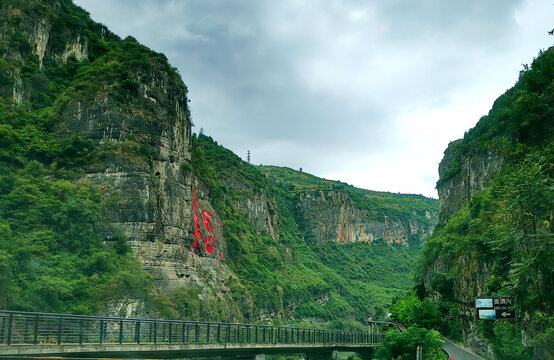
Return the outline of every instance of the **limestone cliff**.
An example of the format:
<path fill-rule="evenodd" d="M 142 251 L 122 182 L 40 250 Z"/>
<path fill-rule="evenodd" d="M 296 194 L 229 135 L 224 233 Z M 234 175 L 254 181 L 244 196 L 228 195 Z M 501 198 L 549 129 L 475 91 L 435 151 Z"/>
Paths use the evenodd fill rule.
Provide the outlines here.
<path fill-rule="evenodd" d="M 211 205 L 203 184 L 191 174 L 183 171 L 191 163 L 191 125 L 186 88 L 179 76 L 167 63 L 166 58 L 139 45 L 132 38 L 121 40 L 103 26 L 88 19 L 82 10 L 65 0 L 59 0 L 44 5 L 28 3 L 24 8 L 10 1 L 1 4 L 5 19 L 0 24 L 0 41 L 4 41 L 2 48 L 3 73 L 2 92 L 10 95 L 15 104 L 33 103 L 46 92 L 39 84 L 63 69 L 74 69 L 74 78 L 62 95 L 45 93 L 56 98 L 52 112 L 57 118 L 56 130 L 60 136 L 77 135 L 93 140 L 100 157 L 84 169 L 84 177 L 105 189 L 105 196 L 111 198 L 102 220 L 105 243 L 111 247 L 111 239 L 122 233 L 147 271 L 154 276 L 157 291 L 170 292 L 176 288 L 195 287 L 202 289 L 203 296 L 217 297 L 228 291 L 228 281 L 233 275 L 214 253 L 208 254 L 201 245 L 196 252 L 190 250 L 195 238 L 194 204 L 192 190 L 196 190 L 198 212 L 207 211 L 217 220 L 218 215 Z M 134 58 L 128 60 L 106 46 L 108 40 L 120 45 L 129 53 L 135 52 Z M 214 223 L 212 236 L 222 239 L 222 229 Z M 219 242 L 217 255 L 226 256 L 225 242 Z M 204 238 L 208 235 L 204 226 L 200 226 L 199 231 Z M 123 312 L 141 311 L 136 303 L 134 311 L 127 306 Z M 112 76 L 109 68 L 119 63 Z M 96 74 L 96 68 L 104 68 Z M 124 62 L 135 61 L 136 65 Z"/>
<path fill-rule="evenodd" d="M 445 177 L 445 172 L 453 167 L 457 167 L 457 172 L 437 184 L 437 188 L 439 196 L 439 222 L 446 222 L 455 212 L 463 208 L 471 199 L 474 194 L 482 190 L 489 185 L 493 176 L 500 168 L 502 164 L 502 157 L 492 150 L 486 149 L 476 153 L 465 154 L 460 160 L 454 157 L 452 148 L 459 142 L 452 142 L 445 151 L 445 155 L 439 165 L 439 176 Z"/>
<path fill-rule="evenodd" d="M 349 192 L 333 190 L 307 191 L 298 193 L 296 197 L 296 205 L 303 222 L 308 230 L 312 233 L 316 242 L 323 243 L 330 241 L 338 243 L 371 242 L 377 239 L 383 239 L 388 243 L 407 244 L 410 237 L 416 237 L 420 239 L 424 239 L 433 233 L 434 222 L 420 222 L 415 216 L 403 218 L 398 216 L 376 216 L 366 209 L 358 206 L 354 202 Z M 429 220 L 437 215 L 431 210 L 422 210 L 422 215 Z"/>

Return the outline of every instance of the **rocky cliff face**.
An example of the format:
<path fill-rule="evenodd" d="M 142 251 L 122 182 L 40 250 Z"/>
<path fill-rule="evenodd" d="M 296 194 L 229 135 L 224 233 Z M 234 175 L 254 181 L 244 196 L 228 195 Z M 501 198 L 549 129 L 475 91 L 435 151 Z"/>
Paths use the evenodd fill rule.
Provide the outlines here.
<path fill-rule="evenodd" d="M 298 211 L 307 230 L 311 231 L 316 242 L 323 243 L 331 241 L 336 243 L 371 242 L 377 239 L 385 239 L 388 243 L 407 244 L 409 236 L 417 236 L 419 240 L 427 237 L 433 233 L 434 223 L 426 223 L 420 222 L 413 218 L 390 217 L 386 215 L 376 217 L 367 210 L 356 206 L 349 192 L 326 190 L 300 192 L 295 198 Z M 425 210 L 424 214 L 427 219 L 437 215 Z"/>
<path fill-rule="evenodd" d="M 478 353 L 487 357 L 494 358 L 494 353 L 491 345 L 482 336 L 478 335 L 475 329 L 475 324 L 473 320 L 475 316 L 474 299 L 480 296 L 489 296 L 485 291 L 491 275 L 491 269 L 494 264 L 488 263 L 474 257 L 475 254 L 466 254 L 458 258 L 454 258 L 441 255 L 433 261 L 433 266 L 424 269 L 423 278 L 423 282 L 429 297 L 434 300 L 438 300 L 442 297 L 447 297 L 449 301 L 454 301 L 457 305 L 458 315 L 458 319 L 462 325 L 464 343 Z M 454 270 L 454 280 L 449 289 L 440 288 L 436 289 L 434 285 L 434 281 L 437 274 L 446 274 Z"/>
<path fill-rule="evenodd" d="M 44 62 L 66 63 L 69 57 L 73 57 L 79 61 L 88 60 L 88 39 L 75 31 L 68 31 L 66 39 L 61 43 L 57 43 L 53 33 L 53 27 L 62 11 L 62 1 L 54 2 L 52 8 L 43 7 L 44 14 L 31 16 L 8 2 L 2 4 L 1 9 L 8 21 L 2 21 L 0 31 L 0 41 L 6 41 L 18 46 L 2 46 L 2 58 L 11 60 L 12 65 L 9 76 L 9 83 L 4 85 L 11 90 L 13 100 L 17 104 L 22 104 L 25 100 L 29 100 L 32 94 L 36 89 L 24 83 L 24 66 L 27 60 L 23 54 L 28 51 L 35 56 L 39 66 L 42 70 Z M 19 24 L 15 32 L 10 29 L 10 22 Z M 103 26 L 101 31 L 108 32 Z"/>
<path fill-rule="evenodd" d="M 57 109 L 59 118 L 58 132 L 74 134 L 93 140 L 101 156 L 99 160 L 85 169 L 84 181 L 91 181 L 105 189 L 105 196 L 111 198 L 103 220 L 106 244 L 110 245 L 113 237 L 123 233 L 146 271 L 153 275 L 158 291 L 168 292 L 181 287 L 196 287 L 204 290 L 201 296 L 216 296 L 227 291 L 229 279 L 234 276 L 217 256 L 226 254 L 224 242 L 219 242 L 217 252 L 208 253 L 202 242 L 196 251 L 191 250 L 197 229 L 204 240 L 209 235 L 222 240 L 222 229 L 214 220 L 213 234 L 208 234 L 201 211 L 206 211 L 216 220 L 218 215 L 211 205 L 204 185 L 189 172 L 183 170 L 191 163 L 191 123 L 188 109 L 187 90 L 177 74 L 154 53 L 143 50 L 144 59 L 134 59 L 149 64 L 148 72 L 139 66 L 130 68 L 128 72 L 115 75 L 123 76 L 126 83 L 132 85 L 132 96 L 119 97 L 120 79 L 104 83 L 84 96 L 68 96 Z M 7 20 L 1 22 L 0 41 L 8 45 L 2 46 L 2 59 L 10 61 L 3 74 L 6 78 L 1 87 L 2 93 L 10 93 L 15 104 L 22 104 L 31 100 L 42 89 L 34 84 L 44 71 L 50 72 L 67 64 L 70 57 L 76 68 L 90 61 L 90 49 L 95 47 L 81 26 L 68 26 L 67 18 L 72 11 L 77 11 L 70 2 L 60 0 L 43 7 L 16 8 L 10 2 L 2 3 L 2 11 Z M 112 308 L 127 315 L 141 311 L 141 305 L 130 300 L 128 305 L 113 304 Z M 90 22 L 87 26 L 101 39 L 117 37 L 101 25 Z M 195 229 L 193 190 L 196 190 L 197 210 L 200 226 Z M 32 77 L 27 74 L 31 66 L 35 70 Z M 79 19 L 83 24 L 87 21 L 84 17 Z M 14 29 L 8 25 L 18 23 Z"/>
<path fill-rule="evenodd" d="M 485 150 L 479 153 L 464 155 L 460 165 L 460 170 L 448 179 L 439 183 L 437 187 L 439 198 L 439 222 L 445 222 L 457 211 L 470 201 L 472 196 L 477 192 L 482 190 L 489 185 L 493 175 L 499 170 L 502 164 L 502 158 L 498 154 L 491 150 Z M 447 148 L 444 157 L 439 165 L 439 175 L 442 176 L 445 170 L 451 166 L 454 160 Z"/>
<path fill-rule="evenodd" d="M 457 258 L 441 255 L 433 261 L 433 266 L 424 268 L 423 281 L 428 294 L 434 301 L 444 296 L 448 297 L 453 296 L 449 300 L 457 303 L 459 320 L 462 325 L 464 342 L 476 352 L 494 359 L 494 353 L 491 345 L 475 330 L 474 315 L 474 298 L 480 296 L 486 296 L 487 283 L 490 278 L 492 265 L 477 257 L 475 252 Z M 466 206 L 475 194 L 485 189 L 490 183 L 495 173 L 499 171 L 503 162 L 502 157 L 490 149 L 477 153 L 471 153 L 463 156 L 459 165 L 459 171 L 444 181 L 439 181 L 437 188 L 439 196 L 439 223 L 446 223 L 452 215 Z M 447 290 L 451 295 L 443 293 L 446 289 L 437 290 L 433 283 L 437 274 L 446 274 L 453 273 L 452 288 Z M 453 142 L 445 152 L 445 156 L 439 164 L 439 176 L 454 165 L 455 159 L 450 148 L 457 145 Z"/>

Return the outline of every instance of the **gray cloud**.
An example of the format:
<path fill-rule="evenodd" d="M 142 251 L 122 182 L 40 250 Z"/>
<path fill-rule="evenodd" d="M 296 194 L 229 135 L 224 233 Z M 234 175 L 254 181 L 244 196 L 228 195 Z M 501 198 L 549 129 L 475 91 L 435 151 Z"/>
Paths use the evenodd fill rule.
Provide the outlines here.
<path fill-rule="evenodd" d="M 436 167 L 448 142 L 458 138 L 486 112 L 494 99 L 515 82 L 520 66 L 552 41 L 545 34 L 552 25 L 545 13 L 553 7 L 536 0 L 472 0 L 464 1 L 424 0 L 420 1 L 396 0 L 365 1 L 359 0 L 287 0 L 281 1 L 255 0 L 77 0 L 93 17 L 121 36 L 131 35 L 156 51 L 164 52 L 180 72 L 189 89 L 196 131 L 203 127 L 208 134 L 243 157 L 251 149 L 253 162 L 299 167 L 320 176 L 335 177 L 361 187 L 398 192 L 412 192 L 435 196 Z M 402 179 L 406 174 L 400 168 L 409 169 L 412 179 Z"/>

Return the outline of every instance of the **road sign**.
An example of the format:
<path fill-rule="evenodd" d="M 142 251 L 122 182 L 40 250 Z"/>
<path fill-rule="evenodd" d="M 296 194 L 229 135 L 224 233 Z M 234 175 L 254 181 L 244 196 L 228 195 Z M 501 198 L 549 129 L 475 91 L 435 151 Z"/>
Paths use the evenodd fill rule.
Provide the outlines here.
<path fill-rule="evenodd" d="M 516 320 L 516 314 L 512 307 L 513 303 L 513 299 L 510 297 L 480 297 L 475 299 L 476 315 L 478 319 L 487 320 Z"/>

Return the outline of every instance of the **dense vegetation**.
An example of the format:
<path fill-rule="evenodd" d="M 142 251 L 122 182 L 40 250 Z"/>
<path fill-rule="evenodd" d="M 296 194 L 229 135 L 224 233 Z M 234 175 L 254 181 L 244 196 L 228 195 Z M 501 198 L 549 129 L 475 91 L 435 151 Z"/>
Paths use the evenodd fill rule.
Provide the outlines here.
<path fill-rule="evenodd" d="M 419 327 L 408 327 L 405 331 L 401 332 L 395 329 L 388 331 L 382 347 L 378 348 L 376 354 L 376 358 L 382 360 L 387 360 L 391 359 L 400 360 L 411 360 L 415 358 L 417 347 L 422 347 L 423 359 L 446 360 L 447 356 L 440 350 L 444 343 L 438 332 Z"/>
<path fill-rule="evenodd" d="M 499 359 L 519 359 L 531 357 L 531 350 L 526 346 L 533 346 L 537 359 L 544 355 L 543 350 L 551 351 L 554 340 L 554 283 L 553 228 L 554 198 L 553 184 L 554 168 L 554 47 L 540 53 L 537 59 L 521 73 L 518 83 L 498 99 L 491 110 L 463 139 L 451 145 L 446 155 L 453 160 L 439 181 L 438 186 L 458 171 L 462 157 L 490 149 L 503 156 L 503 165 L 488 188 L 474 196 L 468 204 L 444 224 L 439 224 L 435 233 L 427 242 L 422 253 L 416 278 L 415 290 L 420 297 L 425 297 L 424 272 L 433 274 L 430 287 L 441 296 L 437 304 L 443 314 L 458 316 L 458 323 L 442 324 L 444 329 L 474 322 L 471 312 L 472 296 L 487 295 L 512 296 L 519 315 L 518 323 L 474 321 L 477 332 L 487 339 Z M 432 270 L 438 261 L 449 270 L 445 272 Z M 522 327 L 530 339 L 523 346 L 521 334 Z M 485 283 L 479 283 L 476 276 L 471 274 L 486 275 Z"/>

